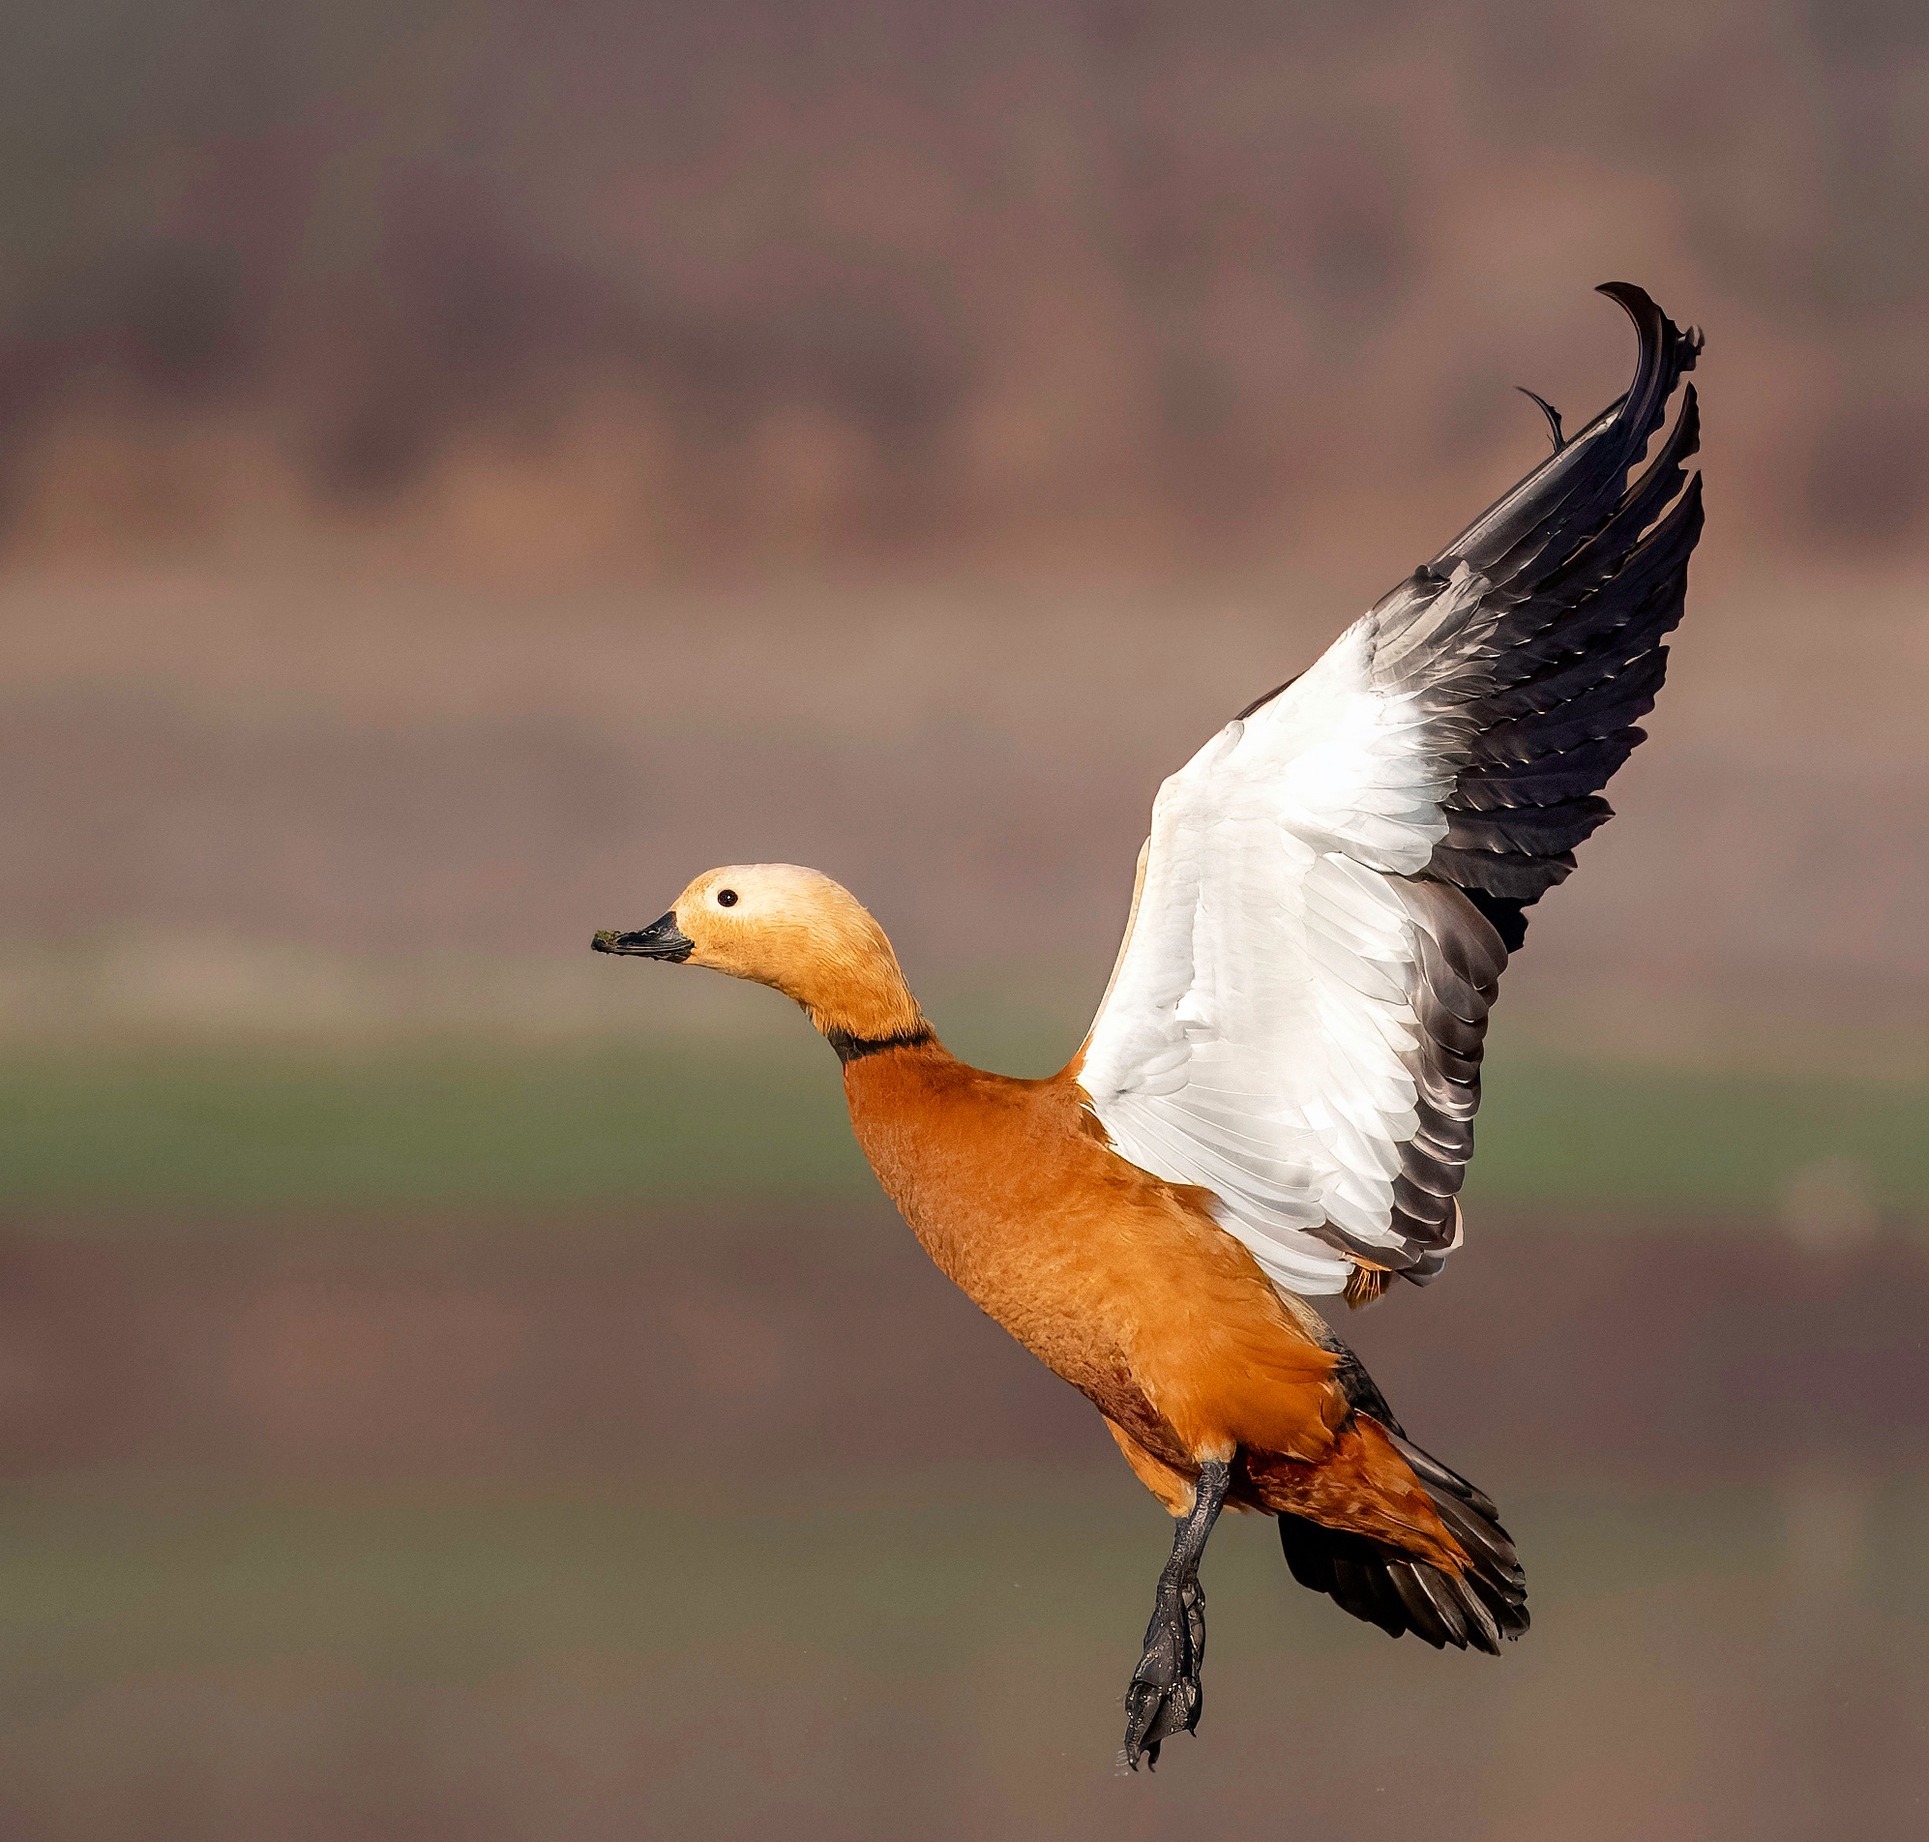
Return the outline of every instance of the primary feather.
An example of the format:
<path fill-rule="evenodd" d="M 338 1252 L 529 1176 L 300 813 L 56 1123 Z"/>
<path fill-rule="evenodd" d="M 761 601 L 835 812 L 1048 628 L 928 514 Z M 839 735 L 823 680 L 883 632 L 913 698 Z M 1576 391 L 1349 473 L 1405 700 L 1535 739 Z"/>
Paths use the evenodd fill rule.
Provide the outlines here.
<path fill-rule="evenodd" d="M 1630 481 L 1702 345 L 1630 284 L 1604 288 L 1634 319 L 1641 349 L 1632 386 L 1438 555 L 1347 630 L 1307 672 L 1230 723 L 1160 789 L 1122 956 L 1077 1070 L 1092 1109 L 1120 1154 L 1159 1177 L 1212 1192 L 1220 1219 L 1282 1288 L 1311 1295 L 1343 1291 L 1359 1269 L 1431 1279 L 1459 1238 L 1457 1192 L 1471 1151 L 1484 1029 L 1500 972 L 1525 933 L 1525 910 L 1574 866 L 1573 849 L 1612 813 L 1599 791 L 1636 745 L 1666 668 L 1665 636 L 1681 618 L 1688 560 L 1701 530 L 1700 479 L 1684 471 L 1699 436 L 1692 384 L 1654 458 Z"/>

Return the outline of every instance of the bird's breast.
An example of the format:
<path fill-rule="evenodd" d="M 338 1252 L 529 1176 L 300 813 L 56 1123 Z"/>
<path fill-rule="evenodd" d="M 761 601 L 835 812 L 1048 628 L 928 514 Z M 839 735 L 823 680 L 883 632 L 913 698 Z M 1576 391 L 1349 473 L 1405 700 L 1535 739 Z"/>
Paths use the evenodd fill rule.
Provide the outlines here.
<path fill-rule="evenodd" d="M 1309 1397 L 1286 1402 L 1278 1389 L 1324 1391 L 1332 1361 L 1295 1329 L 1251 1257 L 1195 1203 L 1115 1155 L 1069 1080 L 1019 1081 L 968 1068 L 934 1046 L 864 1058 L 846 1067 L 846 1088 L 856 1137 L 883 1185 L 937 1265 L 985 1312 L 1152 1451 L 1184 1457 L 1238 1436 L 1285 1452 L 1307 1443 L 1295 1429 L 1309 1417 L 1318 1430 L 1325 1407 Z"/>

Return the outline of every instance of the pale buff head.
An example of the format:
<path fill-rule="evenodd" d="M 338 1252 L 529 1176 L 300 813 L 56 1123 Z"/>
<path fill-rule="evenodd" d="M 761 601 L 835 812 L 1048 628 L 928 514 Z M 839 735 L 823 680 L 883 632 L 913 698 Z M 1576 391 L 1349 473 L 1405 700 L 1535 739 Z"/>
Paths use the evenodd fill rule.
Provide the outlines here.
<path fill-rule="evenodd" d="M 598 932 L 592 944 L 597 951 L 646 957 L 706 967 L 772 987 L 800 1003 L 820 1030 L 871 1041 L 914 1033 L 926 1027 L 887 937 L 870 913 L 840 885 L 815 870 L 789 864 L 728 865 L 695 878 L 661 919 L 638 932 Z"/>

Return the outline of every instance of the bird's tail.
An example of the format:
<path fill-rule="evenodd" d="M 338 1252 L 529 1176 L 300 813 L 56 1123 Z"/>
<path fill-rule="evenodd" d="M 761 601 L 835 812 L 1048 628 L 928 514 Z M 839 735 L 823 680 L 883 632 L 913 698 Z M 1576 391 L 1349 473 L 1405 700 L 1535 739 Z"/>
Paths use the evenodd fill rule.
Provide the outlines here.
<path fill-rule="evenodd" d="M 1335 1375 L 1355 1416 L 1375 1427 L 1424 1492 L 1443 1526 L 1466 1558 L 1459 1574 L 1373 1536 L 1327 1526 L 1281 1507 L 1277 1518 L 1286 1561 L 1299 1583 L 1332 1597 L 1342 1608 L 1396 1636 L 1410 1631 L 1435 1647 L 1471 1647 L 1498 1655 L 1502 1639 L 1517 1639 L 1529 1626 L 1524 1570 L 1493 1502 L 1477 1487 L 1411 1441 L 1358 1356 L 1309 1305 L 1288 1296 L 1288 1302 L 1309 1335 L 1338 1359 Z"/>
<path fill-rule="evenodd" d="M 1277 1516 L 1284 1555 L 1295 1578 L 1304 1586 L 1332 1597 L 1343 1609 L 1397 1637 L 1410 1631 L 1435 1647 L 1475 1648 L 1498 1655 L 1503 1639 L 1515 1639 L 1529 1627 L 1524 1571 L 1494 1505 L 1478 1488 L 1405 1438 L 1395 1424 L 1382 1423 L 1389 1441 L 1410 1468 L 1468 1562 L 1458 1575 L 1371 1537 L 1331 1528 L 1289 1512 Z"/>

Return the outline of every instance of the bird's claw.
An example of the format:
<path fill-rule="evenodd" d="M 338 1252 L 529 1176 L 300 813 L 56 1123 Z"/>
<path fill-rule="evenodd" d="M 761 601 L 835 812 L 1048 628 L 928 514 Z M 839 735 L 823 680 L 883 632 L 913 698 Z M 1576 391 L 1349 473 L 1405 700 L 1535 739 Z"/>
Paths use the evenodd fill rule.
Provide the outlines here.
<path fill-rule="evenodd" d="M 1149 1769 L 1156 1769 L 1163 1741 L 1196 1728 L 1204 1705 L 1201 1678 L 1205 1638 L 1204 1593 L 1194 1578 L 1175 1589 L 1162 1589 L 1146 1634 L 1144 1650 L 1126 1692 L 1127 1728 L 1120 1763 L 1123 1770 L 1136 1771 L 1142 1758 Z"/>

